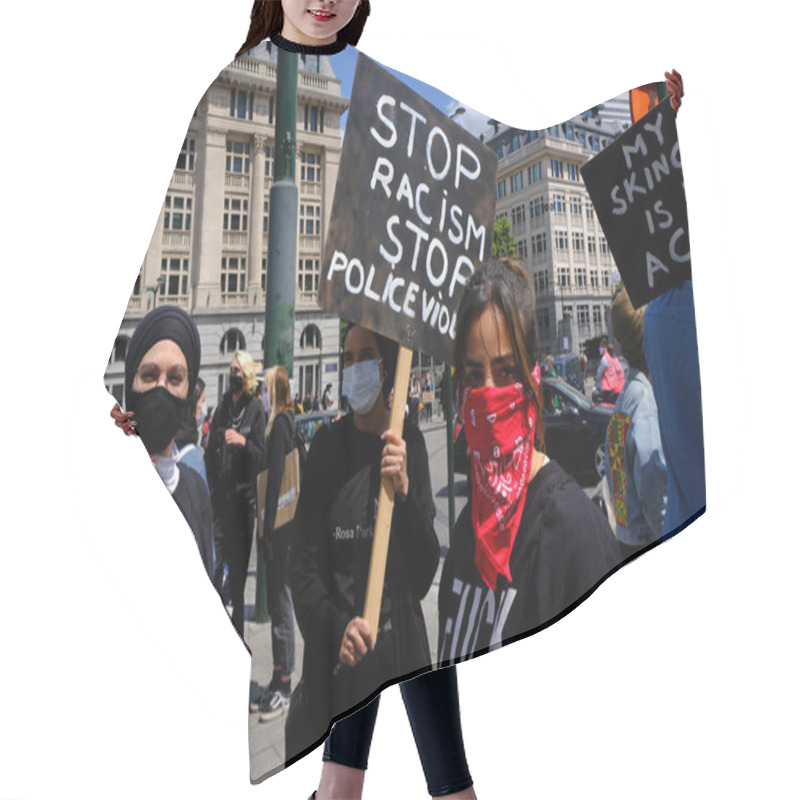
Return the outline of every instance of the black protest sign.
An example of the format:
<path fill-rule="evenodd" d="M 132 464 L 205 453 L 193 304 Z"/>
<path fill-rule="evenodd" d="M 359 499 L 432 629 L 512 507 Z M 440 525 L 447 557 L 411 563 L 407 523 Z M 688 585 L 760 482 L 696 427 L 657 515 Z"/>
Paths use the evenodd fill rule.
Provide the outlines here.
<path fill-rule="evenodd" d="M 654 108 L 604 150 L 582 167 L 581 172 L 598 217 L 632 303 L 637 308 L 692 277 L 686 203 L 674 111 L 667 99 Z"/>
<path fill-rule="evenodd" d="M 438 359 L 450 361 L 455 332 L 456 313 L 464 287 L 481 260 L 491 257 L 497 160 L 494 152 L 376 63 L 359 53 L 321 274 L 319 301 L 323 309 L 362 324 L 413 349 L 421 350 Z"/>

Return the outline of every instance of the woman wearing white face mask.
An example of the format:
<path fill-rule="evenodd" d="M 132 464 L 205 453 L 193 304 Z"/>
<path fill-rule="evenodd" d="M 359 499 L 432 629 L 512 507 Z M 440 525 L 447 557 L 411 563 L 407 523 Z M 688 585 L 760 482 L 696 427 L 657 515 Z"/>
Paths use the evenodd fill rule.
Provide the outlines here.
<path fill-rule="evenodd" d="M 429 590 L 438 565 L 440 546 L 432 524 L 435 515 L 425 443 L 418 429 L 406 423 L 402 438 L 389 432 L 389 412 L 386 400 L 393 384 L 398 345 L 356 324 L 347 330 L 343 350 L 343 392 L 353 412 L 315 435 L 309 452 L 297 511 L 300 522 L 292 548 L 290 570 L 296 618 L 305 642 L 301 690 L 292 697 L 286 732 L 286 758 L 289 763 L 326 733 L 330 720 L 367 698 L 387 682 L 426 669 L 431 663 L 428 639 L 420 602 Z M 396 495 L 377 641 L 362 616 L 380 479 L 391 479 Z M 357 775 L 362 782 L 367 755 L 351 764 L 336 744 L 337 724 L 326 747 L 325 760 Z M 369 730 L 365 738 L 367 751 L 378 700 L 345 721 L 361 719 Z"/>

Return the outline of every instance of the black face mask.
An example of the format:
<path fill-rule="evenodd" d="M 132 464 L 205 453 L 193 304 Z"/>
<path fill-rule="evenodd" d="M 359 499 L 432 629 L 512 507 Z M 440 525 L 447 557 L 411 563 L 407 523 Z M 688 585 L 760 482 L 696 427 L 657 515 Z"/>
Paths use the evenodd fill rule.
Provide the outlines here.
<path fill-rule="evenodd" d="M 231 370 L 229 378 L 229 384 L 232 391 L 235 394 L 239 392 L 243 389 L 243 376 L 232 371 Z"/>
<path fill-rule="evenodd" d="M 144 393 L 131 392 L 130 409 L 133 413 L 137 431 L 149 454 L 162 453 L 174 438 L 180 426 L 182 412 L 186 401 L 176 397 L 163 386 L 159 386 Z"/>

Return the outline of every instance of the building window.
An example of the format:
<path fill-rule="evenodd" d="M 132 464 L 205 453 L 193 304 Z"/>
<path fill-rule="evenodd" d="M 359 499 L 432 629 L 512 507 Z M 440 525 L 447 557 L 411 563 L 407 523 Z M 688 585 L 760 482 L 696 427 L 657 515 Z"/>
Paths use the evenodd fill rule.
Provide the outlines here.
<path fill-rule="evenodd" d="M 583 232 L 573 231 L 572 236 L 572 243 L 573 249 L 577 252 L 584 252 L 584 236 Z"/>
<path fill-rule="evenodd" d="M 566 214 L 566 196 L 562 194 L 554 194 L 553 197 L 552 206 L 554 213 L 559 214 Z"/>
<path fill-rule="evenodd" d="M 232 88 L 230 96 L 230 116 L 249 120 L 253 120 L 253 113 L 254 93 Z"/>
<path fill-rule="evenodd" d="M 590 269 L 589 278 L 590 276 L 590 286 L 595 289 L 599 287 L 599 280 L 598 273 L 597 269 Z"/>
<path fill-rule="evenodd" d="M 180 153 L 177 160 L 176 169 L 188 171 L 194 171 L 195 149 L 195 139 L 185 139 Z"/>
<path fill-rule="evenodd" d="M 602 255 L 608 255 L 608 247 L 606 238 L 604 236 L 600 236 L 600 251 Z"/>
<path fill-rule="evenodd" d="M 590 255 L 594 255 L 597 251 L 596 246 L 596 240 L 594 235 L 587 235 L 587 250 Z"/>
<path fill-rule="evenodd" d="M 263 225 L 262 230 L 264 234 L 267 234 L 269 230 L 269 200 L 265 199 L 263 205 Z"/>
<path fill-rule="evenodd" d="M 570 181 L 575 182 L 580 182 L 580 174 L 579 170 L 578 165 L 570 162 L 567 166 L 567 176 Z"/>
<path fill-rule="evenodd" d="M 506 189 L 505 178 L 497 183 L 497 200 L 503 199 L 506 195 Z"/>
<path fill-rule="evenodd" d="M 585 267 L 575 267 L 575 280 L 576 286 L 583 288 L 587 287 L 587 272 Z"/>
<path fill-rule="evenodd" d="M 556 125 L 548 128 L 548 134 L 554 137 L 559 137 L 559 127 L 560 126 Z"/>
<path fill-rule="evenodd" d="M 517 228 L 520 226 L 524 225 L 525 219 L 525 209 L 524 205 L 520 205 L 513 208 L 511 212 L 511 217 L 512 227 Z"/>
<path fill-rule="evenodd" d="M 602 308 L 598 305 L 593 305 L 592 310 L 592 314 L 593 324 L 596 329 L 602 329 L 603 325 Z"/>
<path fill-rule="evenodd" d="M 109 360 L 108 364 L 124 362 L 127 351 L 127 347 L 129 342 L 129 338 L 125 336 L 118 336 L 115 340 Z"/>
<path fill-rule="evenodd" d="M 600 148 L 599 140 L 595 136 L 590 136 L 590 142 L 591 148 L 593 152 L 599 152 Z"/>
<path fill-rule="evenodd" d="M 309 153 L 303 152 L 301 155 L 300 171 L 301 175 L 301 181 L 312 183 L 321 183 L 321 165 L 322 157 L 320 153 Z"/>
<path fill-rule="evenodd" d="M 314 325 L 308 325 L 303 331 L 300 338 L 300 347 L 304 349 L 308 348 L 318 350 L 322 348 L 322 340 L 321 333 L 318 327 Z"/>
<path fill-rule="evenodd" d="M 535 164 L 528 167 L 528 174 L 529 184 L 533 184 L 542 180 L 542 162 L 540 161 Z"/>
<path fill-rule="evenodd" d="M 562 288 L 570 286 L 570 282 L 569 267 L 558 267 L 558 285 Z"/>
<path fill-rule="evenodd" d="M 566 231 L 562 230 L 558 230 L 554 233 L 556 245 L 556 249 L 562 251 L 566 251 L 568 248 L 568 236 Z"/>
<path fill-rule="evenodd" d="M 266 292 L 267 288 L 267 258 L 262 256 L 261 269 L 261 286 L 262 292 Z"/>
<path fill-rule="evenodd" d="M 546 336 L 550 336 L 550 318 L 549 309 L 538 309 L 537 314 L 539 331 Z"/>
<path fill-rule="evenodd" d="M 271 126 L 274 122 L 275 102 L 274 96 L 270 96 L 268 100 L 268 121 Z"/>
<path fill-rule="evenodd" d="M 161 263 L 161 272 L 165 279 L 160 285 L 160 297 L 184 297 L 188 296 L 188 258 L 162 258 Z"/>
<path fill-rule="evenodd" d="M 532 239 L 533 252 L 535 257 L 541 256 L 547 252 L 547 236 L 545 233 L 541 233 L 534 236 Z"/>
<path fill-rule="evenodd" d="M 586 334 L 590 333 L 591 328 L 589 307 L 588 304 L 584 305 L 580 304 L 576 306 L 577 316 L 577 321 L 579 332 Z"/>
<path fill-rule="evenodd" d="M 220 353 L 224 355 L 228 354 L 232 355 L 240 350 L 246 350 L 246 343 L 243 335 L 238 329 L 229 329 L 222 338 L 220 344 Z"/>
<path fill-rule="evenodd" d="M 324 108 L 317 106 L 312 106 L 307 104 L 305 107 L 305 114 L 304 129 L 307 131 L 324 133 Z"/>
<path fill-rule="evenodd" d="M 223 230 L 228 231 L 247 231 L 248 209 L 248 200 L 241 198 L 233 198 L 225 197 L 224 202 Z"/>
<path fill-rule="evenodd" d="M 551 165 L 551 176 L 554 178 L 564 178 L 564 169 L 563 162 L 556 160 L 551 159 L 550 163 Z"/>
<path fill-rule="evenodd" d="M 581 146 L 585 147 L 586 145 L 586 138 L 585 133 L 581 131 L 578 136 Z"/>
<path fill-rule="evenodd" d="M 540 196 L 533 199 L 530 203 L 530 208 L 531 218 L 535 220 L 543 216 L 545 213 L 547 207 L 542 196 Z"/>
<path fill-rule="evenodd" d="M 317 295 L 319 287 L 320 263 L 319 259 L 304 258 L 298 261 L 297 283 L 298 289 L 303 295 L 309 298 L 313 298 Z"/>
<path fill-rule="evenodd" d="M 510 180 L 511 186 L 510 193 L 514 193 L 522 190 L 523 186 L 523 172 L 521 169 L 520 171 L 512 175 Z"/>
<path fill-rule="evenodd" d="M 180 196 L 167 195 L 165 202 L 164 225 L 164 230 L 181 231 L 189 231 L 191 228 L 191 220 L 192 198 Z"/>
<path fill-rule="evenodd" d="M 223 294 L 238 294 L 246 292 L 246 258 L 242 257 L 222 257 L 221 282 L 221 289 Z"/>
<path fill-rule="evenodd" d="M 527 239 L 521 239 L 516 241 L 516 248 L 515 257 L 520 260 L 527 260 L 528 256 L 528 248 Z"/>
<path fill-rule="evenodd" d="M 226 172 L 230 173 L 249 174 L 250 170 L 250 145 L 242 142 L 228 141 L 226 147 L 227 152 L 226 159 Z"/>
<path fill-rule="evenodd" d="M 549 276 L 547 271 L 540 271 L 535 274 L 534 283 L 535 291 L 543 293 L 547 291 L 549 282 Z"/>
<path fill-rule="evenodd" d="M 511 139 L 511 149 L 510 147 L 512 153 L 520 149 L 520 137 L 518 134 L 514 134 Z"/>
<path fill-rule="evenodd" d="M 570 211 L 573 216 L 580 216 L 582 213 L 582 202 L 580 197 L 574 196 L 570 196 Z"/>
<path fill-rule="evenodd" d="M 302 235 L 320 235 L 321 206 L 318 204 L 300 204 L 299 209 L 299 233 Z"/>
<path fill-rule="evenodd" d="M 575 141 L 574 127 L 570 124 L 566 124 L 566 137 L 568 141 Z"/>

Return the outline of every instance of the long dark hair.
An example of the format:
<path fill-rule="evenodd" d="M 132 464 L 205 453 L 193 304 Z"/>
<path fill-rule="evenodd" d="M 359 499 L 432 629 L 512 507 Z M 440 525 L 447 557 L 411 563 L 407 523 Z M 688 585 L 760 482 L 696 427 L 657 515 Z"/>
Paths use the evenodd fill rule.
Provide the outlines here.
<path fill-rule="evenodd" d="M 527 273 L 519 263 L 509 258 L 491 259 L 481 264 L 468 282 L 460 303 L 457 314 L 454 367 L 455 371 L 455 389 L 463 393 L 466 379 L 466 353 L 468 339 L 473 327 L 485 309 L 490 305 L 495 307 L 506 326 L 524 390 L 534 404 L 537 414 L 537 447 L 542 448 L 544 441 L 541 389 L 532 376 L 538 350 L 538 336 L 536 320 L 534 291 Z"/>
<path fill-rule="evenodd" d="M 282 6 L 280 0 L 255 0 L 251 12 L 251 23 L 246 39 L 236 55 L 237 58 L 267 38 L 281 33 L 284 21 Z M 349 45 L 357 45 L 370 12 L 370 0 L 361 0 L 352 19 L 338 34 L 338 39 L 346 41 Z"/>

